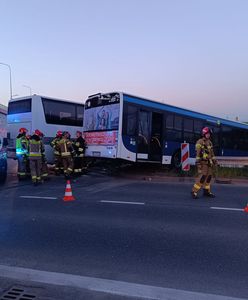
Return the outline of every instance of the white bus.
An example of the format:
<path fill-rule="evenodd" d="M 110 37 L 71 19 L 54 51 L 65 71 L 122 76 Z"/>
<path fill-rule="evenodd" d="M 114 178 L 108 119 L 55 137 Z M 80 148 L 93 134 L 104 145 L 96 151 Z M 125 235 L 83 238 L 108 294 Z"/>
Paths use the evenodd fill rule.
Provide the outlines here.
<path fill-rule="evenodd" d="M 7 107 L 3 105 L 0 104 L 0 182 L 4 181 L 6 179 L 7 173 L 7 151 L 6 153 L 7 147 L 6 149 L 7 143 Z"/>
<path fill-rule="evenodd" d="M 55 136 L 58 130 L 70 132 L 72 138 L 75 138 L 77 130 L 82 131 L 83 119 L 84 105 L 79 103 L 66 100 L 55 99 L 48 97 L 37 95 L 33 95 L 9 100 L 7 121 L 8 141 L 8 157 L 15 158 L 15 140 L 19 130 L 22 126 L 28 130 L 28 134 L 32 134 L 35 129 L 38 129 L 44 133 L 44 140 L 46 156 L 48 163 L 53 163 L 53 152 L 50 143 Z"/>

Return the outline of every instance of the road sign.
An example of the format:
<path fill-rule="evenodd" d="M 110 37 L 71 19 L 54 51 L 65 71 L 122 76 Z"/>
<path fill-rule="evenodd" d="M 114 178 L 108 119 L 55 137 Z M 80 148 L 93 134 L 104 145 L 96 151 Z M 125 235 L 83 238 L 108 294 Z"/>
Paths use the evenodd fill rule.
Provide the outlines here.
<path fill-rule="evenodd" d="M 182 170 L 184 171 L 188 171 L 190 170 L 189 157 L 189 144 L 187 143 L 182 143 L 181 146 L 181 160 Z"/>

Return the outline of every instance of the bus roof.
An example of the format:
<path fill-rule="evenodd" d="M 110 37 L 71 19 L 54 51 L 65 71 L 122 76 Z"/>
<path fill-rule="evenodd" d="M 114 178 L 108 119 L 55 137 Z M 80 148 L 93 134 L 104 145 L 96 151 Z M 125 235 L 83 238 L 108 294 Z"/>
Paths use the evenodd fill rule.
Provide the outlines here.
<path fill-rule="evenodd" d="M 59 101 L 68 102 L 77 104 L 81 104 L 83 105 L 85 104 L 76 101 L 72 101 L 67 99 L 60 99 L 52 97 L 45 96 L 41 95 L 33 94 L 34 95 L 19 97 L 13 98 L 8 101 L 11 102 L 19 101 L 23 100 L 28 99 L 35 97 L 45 98 L 50 100 Z"/>
<path fill-rule="evenodd" d="M 160 102 L 129 94 L 121 92 L 126 99 L 130 102 L 146 106 L 157 109 L 166 110 L 170 112 L 181 114 L 185 116 L 201 119 L 213 124 L 214 125 L 218 124 L 219 122 L 222 124 L 241 128 L 246 129 L 248 130 L 248 124 L 243 123 L 229 120 L 206 114 L 201 113 L 187 109 Z"/>

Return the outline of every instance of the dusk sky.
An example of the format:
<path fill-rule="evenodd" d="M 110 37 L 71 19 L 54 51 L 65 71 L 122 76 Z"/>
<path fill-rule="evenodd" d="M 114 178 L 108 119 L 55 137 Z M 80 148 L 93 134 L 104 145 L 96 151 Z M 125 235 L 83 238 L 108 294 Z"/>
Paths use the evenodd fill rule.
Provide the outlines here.
<path fill-rule="evenodd" d="M 12 71 L 13 95 L 24 96 L 29 94 L 29 89 L 23 85 L 30 86 L 33 93 L 59 98 L 84 102 L 89 95 L 99 92 L 124 91 L 132 94 L 198 111 L 232 119 L 237 116 L 243 121 L 248 121 L 248 0 L 99 0 L 0 0 L 0 62 L 10 64 Z M 10 95 L 9 84 L 9 72 L 6 66 L 0 65 L 0 103 L 7 104 Z"/>

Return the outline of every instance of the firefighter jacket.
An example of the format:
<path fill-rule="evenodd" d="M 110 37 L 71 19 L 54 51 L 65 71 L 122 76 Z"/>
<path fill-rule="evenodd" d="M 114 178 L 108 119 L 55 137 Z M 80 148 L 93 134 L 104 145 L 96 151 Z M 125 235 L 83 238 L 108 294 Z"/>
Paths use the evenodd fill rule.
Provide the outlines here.
<path fill-rule="evenodd" d="M 29 140 L 28 139 L 25 134 L 18 134 L 18 136 L 16 138 L 16 155 L 27 155 L 28 151 Z"/>
<path fill-rule="evenodd" d="M 32 135 L 29 142 L 29 157 L 42 157 L 42 154 L 44 154 L 44 145 L 39 136 L 35 135 Z"/>
<path fill-rule="evenodd" d="M 83 137 L 81 136 L 77 138 L 73 143 L 73 148 L 75 152 L 75 155 L 78 157 L 82 157 L 84 156 L 85 146 L 85 141 Z"/>
<path fill-rule="evenodd" d="M 61 158 L 70 156 L 74 154 L 74 150 L 72 144 L 73 143 L 69 140 L 65 138 L 62 138 L 58 143 L 59 151 L 61 154 Z"/>
<path fill-rule="evenodd" d="M 196 143 L 196 163 L 206 164 L 210 164 L 211 165 L 216 162 L 216 160 L 213 149 L 213 145 L 211 141 L 210 140 L 205 138 L 200 138 Z"/>
<path fill-rule="evenodd" d="M 54 150 L 54 155 L 58 155 L 57 156 L 61 155 L 60 150 L 59 141 L 62 139 L 59 137 L 55 137 L 51 142 L 50 144 Z"/>

